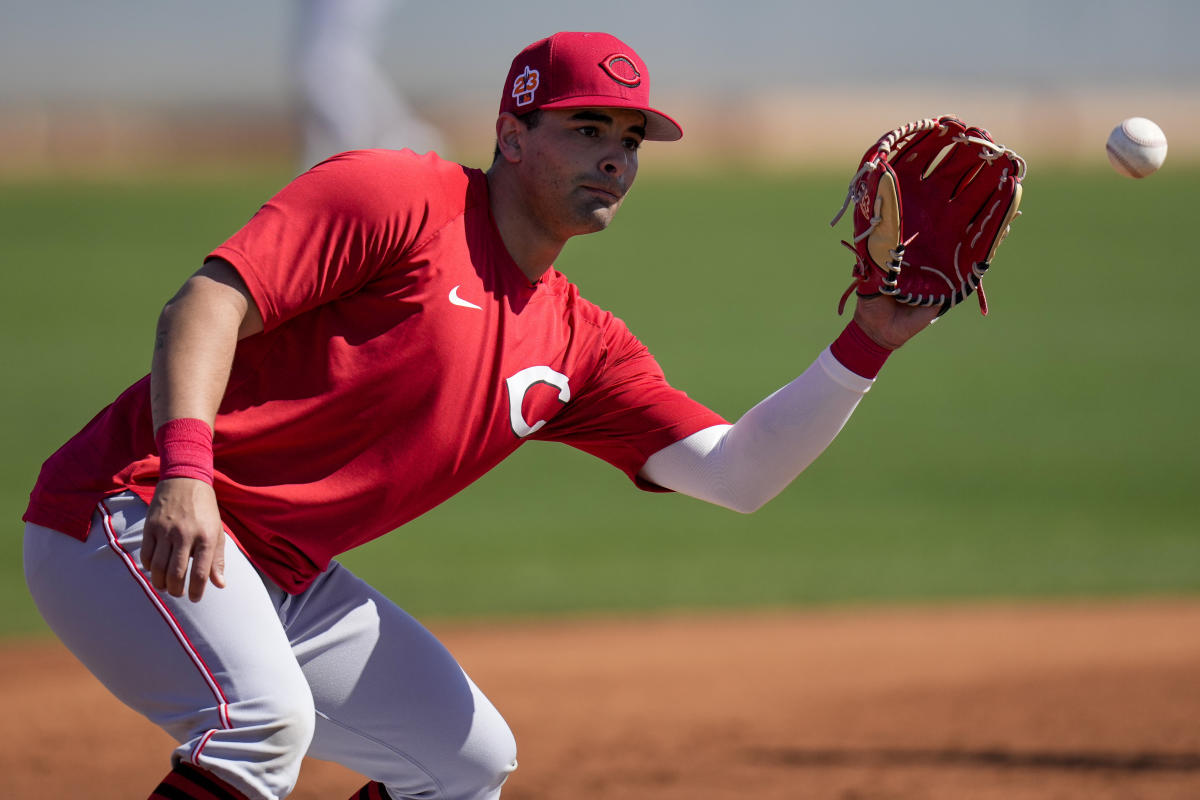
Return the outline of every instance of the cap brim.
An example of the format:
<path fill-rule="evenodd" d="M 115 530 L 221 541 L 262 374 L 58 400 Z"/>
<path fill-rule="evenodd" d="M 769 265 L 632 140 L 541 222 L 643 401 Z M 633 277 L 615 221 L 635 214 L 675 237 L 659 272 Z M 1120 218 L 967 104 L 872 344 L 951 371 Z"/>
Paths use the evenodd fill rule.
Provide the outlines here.
<path fill-rule="evenodd" d="M 645 139 L 653 141 L 677 141 L 683 137 L 682 127 L 672 118 L 660 111 L 633 102 L 610 96 L 581 96 L 559 99 L 539 106 L 539 108 L 555 109 L 572 108 L 627 108 L 642 112 L 646 118 L 646 130 Z"/>

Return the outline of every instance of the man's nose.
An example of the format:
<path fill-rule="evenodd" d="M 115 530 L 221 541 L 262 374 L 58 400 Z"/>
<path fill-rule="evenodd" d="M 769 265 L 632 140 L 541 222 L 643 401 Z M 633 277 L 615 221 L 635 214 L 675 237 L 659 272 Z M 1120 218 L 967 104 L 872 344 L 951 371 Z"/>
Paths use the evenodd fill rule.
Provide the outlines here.
<path fill-rule="evenodd" d="M 618 176 L 623 175 L 628 168 L 632 155 L 628 149 L 621 145 L 606 155 L 601 163 L 601 167 L 604 173 L 611 176 Z"/>

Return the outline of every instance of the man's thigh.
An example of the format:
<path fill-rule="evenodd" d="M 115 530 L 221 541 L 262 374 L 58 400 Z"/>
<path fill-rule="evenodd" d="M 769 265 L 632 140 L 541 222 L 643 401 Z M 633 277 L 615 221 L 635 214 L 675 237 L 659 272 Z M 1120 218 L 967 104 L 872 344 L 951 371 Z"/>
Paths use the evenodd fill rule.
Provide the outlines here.
<path fill-rule="evenodd" d="M 311 695 L 279 621 L 276 609 L 260 575 L 227 536 L 225 588 L 210 585 L 199 603 L 154 590 L 140 564 L 141 531 L 147 508 L 132 492 L 106 499 L 95 515 L 88 539 L 82 542 L 55 531 L 27 525 L 25 544 L 26 579 L 38 609 L 59 638 L 117 698 L 158 725 L 180 743 L 173 757 L 213 770 L 252 796 L 283 794 L 293 784 L 313 726 Z"/>
<path fill-rule="evenodd" d="M 317 724 L 310 756 L 340 763 L 386 785 L 395 796 L 424 796 L 427 791 L 441 797 L 495 797 L 503 780 L 515 767 L 515 744 L 506 723 L 449 652 L 424 626 L 346 568 L 335 563 L 302 595 L 282 600 L 280 612 L 295 654 L 309 682 L 317 712 Z"/>

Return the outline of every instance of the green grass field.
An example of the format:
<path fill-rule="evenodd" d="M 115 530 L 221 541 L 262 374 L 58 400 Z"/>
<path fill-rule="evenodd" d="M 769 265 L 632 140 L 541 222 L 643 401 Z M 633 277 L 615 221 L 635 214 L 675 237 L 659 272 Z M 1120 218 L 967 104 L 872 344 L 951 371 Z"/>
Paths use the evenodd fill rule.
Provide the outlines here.
<path fill-rule="evenodd" d="M 656 609 L 1194 593 L 1200 590 L 1200 459 L 1192 275 L 1184 251 L 1191 225 L 1184 213 L 1200 189 L 1200 170 L 1177 166 L 1138 183 L 1106 172 L 1055 171 L 1032 165 L 1023 211 L 987 282 L 993 313 L 983 320 L 971 300 L 894 357 L 842 436 L 794 486 L 756 515 L 742 516 L 681 497 L 640 494 L 610 467 L 559 445 L 533 444 L 465 493 L 404 529 L 344 558 L 418 617 L 529 615 Z M 268 172 L 256 175 L 0 183 L 0 234 L 6 266 L 1 352 L 9 389 L 3 393 L 0 512 L 11 532 L 0 540 L 0 635 L 42 631 L 21 577 L 21 513 L 40 461 L 148 367 L 153 326 L 160 306 L 210 249 L 235 230 L 287 176 Z M 707 174 L 698 168 L 693 178 L 645 170 L 612 230 L 570 243 L 559 264 L 593 300 L 617 312 L 655 352 L 672 381 L 731 418 L 800 372 L 841 329 L 834 307 L 848 280 L 850 258 L 826 224 L 841 203 L 845 174 Z"/>

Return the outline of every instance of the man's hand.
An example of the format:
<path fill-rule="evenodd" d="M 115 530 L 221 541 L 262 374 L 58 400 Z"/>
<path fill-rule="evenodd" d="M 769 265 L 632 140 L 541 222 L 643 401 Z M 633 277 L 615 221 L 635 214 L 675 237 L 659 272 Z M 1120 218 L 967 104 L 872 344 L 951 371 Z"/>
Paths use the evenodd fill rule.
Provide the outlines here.
<path fill-rule="evenodd" d="M 877 344 L 890 350 L 897 349 L 935 320 L 941 307 L 924 307 L 905 305 L 885 295 L 878 295 L 873 297 L 857 297 L 854 319 L 864 333 Z"/>
<path fill-rule="evenodd" d="M 194 602 L 200 600 L 210 579 L 217 588 L 224 588 L 224 534 L 213 487 L 205 482 L 188 478 L 175 478 L 161 481 L 156 488 L 144 526 L 141 554 L 142 565 L 150 574 L 152 585 L 177 597 L 182 597 L 186 583 L 189 599 Z M 191 561 L 190 577 L 188 566 Z"/>

